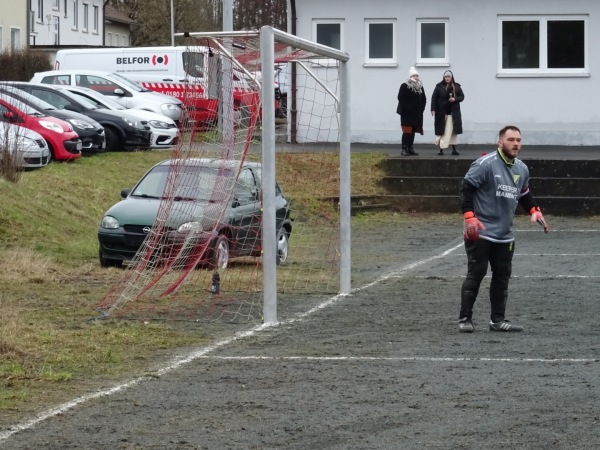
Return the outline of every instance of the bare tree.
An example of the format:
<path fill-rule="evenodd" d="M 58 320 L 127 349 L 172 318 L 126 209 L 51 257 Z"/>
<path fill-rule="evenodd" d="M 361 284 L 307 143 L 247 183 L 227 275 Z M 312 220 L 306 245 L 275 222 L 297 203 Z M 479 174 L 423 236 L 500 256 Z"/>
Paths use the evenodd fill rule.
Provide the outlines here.
<path fill-rule="evenodd" d="M 137 22 L 132 31 L 132 46 L 171 45 L 171 0 L 105 0 L 105 4 L 109 4 Z M 175 32 L 197 32 L 218 31 L 222 30 L 223 0 L 173 0 Z M 286 9 L 286 0 L 234 0 L 234 30 L 243 30 L 258 29 L 264 25 L 270 25 L 286 31 L 287 14 Z"/>

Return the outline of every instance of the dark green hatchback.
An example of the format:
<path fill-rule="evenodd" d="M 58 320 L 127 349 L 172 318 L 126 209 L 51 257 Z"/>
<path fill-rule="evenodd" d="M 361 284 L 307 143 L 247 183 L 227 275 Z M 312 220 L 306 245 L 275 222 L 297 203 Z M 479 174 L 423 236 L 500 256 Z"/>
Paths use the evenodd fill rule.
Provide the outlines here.
<path fill-rule="evenodd" d="M 242 256 L 260 256 L 262 249 L 262 236 L 261 167 L 259 163 L 230 160 L 199 158 L 166 160 L 152 167 L 132 189 L 121 190 L 122 200 L 111 207 L 102 218 L 98 231 L 100 265 L 104 267 L 117 266 L 132 260 L 140 249 L 153 258 L 188 260 L 210 267 L 223 269 L 227 267 L 231 258 Z M 276 197 L 277 263 L 284 263 L 288 255 L 289 238 L 292 230 L 289 203 L 276 183 Z"/>

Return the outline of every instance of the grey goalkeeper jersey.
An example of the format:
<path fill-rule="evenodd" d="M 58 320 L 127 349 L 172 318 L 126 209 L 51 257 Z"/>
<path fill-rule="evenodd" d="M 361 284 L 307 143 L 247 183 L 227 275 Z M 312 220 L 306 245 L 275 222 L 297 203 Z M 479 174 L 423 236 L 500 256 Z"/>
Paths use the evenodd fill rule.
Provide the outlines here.
<path fill-rule="evenodd" d="M 464 179 L 476 188 L 473 199 L 474 212 L 476 216 L 486 228 L 486 230 L 480 230 L 480 238 L 499 243 L 510 242 L 514 240 L 512 229 L 515 212 L 520 198 L 529 192 L 529 169 L 521 160 L 515 159 L 511 165 L 506 163 L 498 151 L 481 157 L 472 163 Z"/>

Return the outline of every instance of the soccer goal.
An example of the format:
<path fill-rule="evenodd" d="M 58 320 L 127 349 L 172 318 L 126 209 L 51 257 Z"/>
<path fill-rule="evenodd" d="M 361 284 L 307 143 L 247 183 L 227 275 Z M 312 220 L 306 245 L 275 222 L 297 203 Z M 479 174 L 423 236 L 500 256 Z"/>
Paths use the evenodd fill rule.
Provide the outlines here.
<path fill-rule="evenodd" d="M 185 33 L 186 47 L 183 58 L 185 78 L 178 90 L 186 108 L 179 142 L 162 166 L 153 168 L 129 194 L 156 206 L 152 223 L 118 224 L 124 228 L 123 244 L 132 256 L 122 260 L 123 274 L 97 307 L 104 316 L 210 321 L 215 319 L 276 321 L 283 315 L 306 309 L 327 295 L 350 293 L 350 146 L 347 53 L 264 26 L 259 32 Z"/>

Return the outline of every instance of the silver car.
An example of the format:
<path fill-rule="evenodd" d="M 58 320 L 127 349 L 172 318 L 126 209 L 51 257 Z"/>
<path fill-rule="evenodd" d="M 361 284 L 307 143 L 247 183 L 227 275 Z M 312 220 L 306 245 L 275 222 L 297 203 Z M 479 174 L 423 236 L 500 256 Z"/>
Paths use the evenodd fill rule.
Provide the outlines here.
<path fill-rule="evenodd" d="M 35 73 L 30 82 L 35 83 L 42 83 L 47 84 L 89 87 L 114 100 L 129 109 L 133 108 L 147 110 L 163 114 L 177 122 L 181 120 L 183 107 L 181 101 L 169 96 L 143 88 L 127 78 L 119 74 L 92 70 L 55 70 Z"/>
<path fill-rule="evenodd" d="M 107 96 L 105 96 L 91 89 L 77 86 L 64 86 L 68 91 L 77 96 L 81 97 L 94 104 L 97 108 L 118 111 L 126 110 L 130 114 L 136 115 L 139 121 L 150 127 L 152 134 L 150 148 L 157 149 L 166 148 L 170 148 L 177 144 L 179 133 L 176 123 L 168 117 L 160 114 L 149 111 L 137 109 L 127 109 Z"/>
<path fill-rule="evenodd" d="M 32 130 L 9 123 L 0 123 L 0 160 L 5 154 L 15 155 L 19 155 L 18 165 L 22 168 L 42 168 L 49 164 L 51 160 L 51 154 L 47 144 L 43 137 L 38 133 Z"/>

